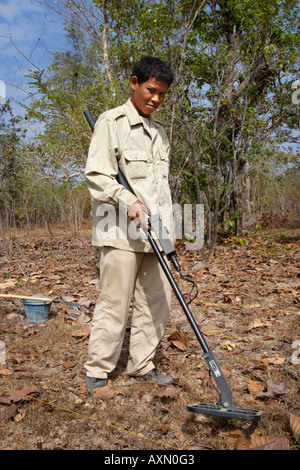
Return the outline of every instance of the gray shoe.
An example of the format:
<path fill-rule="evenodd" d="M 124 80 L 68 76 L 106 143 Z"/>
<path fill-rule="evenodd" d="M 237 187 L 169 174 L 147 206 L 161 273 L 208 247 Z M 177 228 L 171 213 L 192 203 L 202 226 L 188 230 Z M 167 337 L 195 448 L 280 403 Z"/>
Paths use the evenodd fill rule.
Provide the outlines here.
<path fill-rule="evenodd" d="M 88 377 L 87 375 L 86 379 L 86 383 L 87 393 L 88 391 L 89 395 L 93 395 L 95 392 L 97 388 L 103 387 L 107 385 L 107 379 L 96 378 L 94 377 Z"/>
<path fill-rule="evenodd" d="M 173 383 L 173 378 L 168 375 L 164 374 L 160 372 L 155 368 L 149 372 L 139 377 L 140 378 L 153 384 L 155 384 L 163 386 L 169 385 Z"/>

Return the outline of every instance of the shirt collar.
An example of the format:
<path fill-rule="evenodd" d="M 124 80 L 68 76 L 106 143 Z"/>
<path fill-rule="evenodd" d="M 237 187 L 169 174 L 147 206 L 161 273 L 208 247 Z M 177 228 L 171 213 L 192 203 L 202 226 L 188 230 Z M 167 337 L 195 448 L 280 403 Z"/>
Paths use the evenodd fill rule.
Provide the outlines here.
<path fill-rule="evenodd" d="M 129 98 L 125 104 L 123 106 L 126 115 L 127 115 L 130 125 L 133 126 L 138 124 L 142 124 L 144 125 L 143 121 L 138 113 L 131 100 L 131 98 Z M 150 127 L 154 127 L 157 128 L 156 122 L 150 114 L 149 117 Z"/>

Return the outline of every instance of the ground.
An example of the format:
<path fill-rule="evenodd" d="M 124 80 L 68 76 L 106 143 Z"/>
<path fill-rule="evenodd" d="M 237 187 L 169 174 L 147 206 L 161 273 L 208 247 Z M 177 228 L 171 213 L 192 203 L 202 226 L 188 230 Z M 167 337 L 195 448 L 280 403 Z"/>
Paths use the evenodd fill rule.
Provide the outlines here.
<path fill-rule="evenodd" d="M 29 233 L 19 230 L 1 235 L 0 294 L 45 295 L 77 304 L 80 309 L 62 303 L 52 302 L 49 320 L 38 324 L 29 322 L 25 316 L 22 301 L 14 298 L 0 298 L 0 340 L 5 348 L 0 363 L 0 449 L 15 450 L 145 450 L 236 450 L 253 448 L 298 450 L 300 443 L 299 369 L 300 329 L 299 318 L 300 292 L 299 287 L 300 231 L 280 229 L 249 234 L 248 242 L 230 239 L 219 245 L 212 263 L 206 267 L 197 251 L 188 251 L 182 243 L 178 247 L 178 255 L 184 274 L 197 284 L 198 294 L 189 307 L 232 390 L 234 406 L 264 411 L 263 418 L 256 422 L 207 416 L 188 411 L 187 406 L 203 402 L 216 403 L 218 398 L 210 380 L 202 350 L 186 317 L 174 295 L 169 325 L 157 353 L 158 368 L 171 374 L 176 380 L 172 386 L 163 388 L 129 379 L 125 373 L 130 317 L 119 365 L 110 378 L 109 384 L 98 396 L 90 397 L 86 394 L 84 365 L 93 310 L 97 296 L 99 252 L 90 245 L 90 231 L 87 225 L 76 234 L 60 226 L 51 230 L 35 229 Z M 192 286 L 174 274 L 180 288 L 187 299 Z"/>

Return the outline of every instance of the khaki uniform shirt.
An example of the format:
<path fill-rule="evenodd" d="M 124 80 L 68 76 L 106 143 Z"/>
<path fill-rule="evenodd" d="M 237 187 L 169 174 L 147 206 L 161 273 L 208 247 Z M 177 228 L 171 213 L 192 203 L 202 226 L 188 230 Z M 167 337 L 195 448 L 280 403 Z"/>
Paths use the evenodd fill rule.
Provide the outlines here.
<path fill-rule="evenodd" d="M 171 196 L 168 181 L 169 164 L 168 160 L 169 152 L 169 144 L 167 136 L 162 126 L 150 116 L 149 121 L 149 129 L 129 99 L 124 105 L 105 112 L 97 120 L 91 141 L 85 173 L 87 186 L 93 199 L 93 225 L 92 244 L 98 246 L 111 246 L 126 250 L 141 251 L 151 251 L 150 245 L 145 234 L 142 229 L 137 229 L 135 223 L 129 220 L 127 214 L 128 209 L 138 200 L 142 201 L 150 211 L 152 215 L 158 214 L 169 231 L 171 237 L 173 237 L 173 221 Z M 130 192 L 117 182 L 116 177 L 118 170 L 118 165 L 133 192 Z"/>

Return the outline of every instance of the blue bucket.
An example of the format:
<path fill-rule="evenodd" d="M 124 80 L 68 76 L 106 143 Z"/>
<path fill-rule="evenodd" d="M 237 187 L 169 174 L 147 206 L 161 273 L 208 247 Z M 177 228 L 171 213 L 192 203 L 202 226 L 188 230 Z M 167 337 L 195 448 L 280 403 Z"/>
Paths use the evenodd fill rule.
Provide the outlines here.
<path fill-rule="evenodd" d="M 49 319 L 49 315 L 52 302 L 48 300 L 47 301 L 23 299 L 22 301 L 27 319 L 29 322 L 36 323 L 47 321 Z M 43 296 L 40 297 L 43 298 Z"/>

